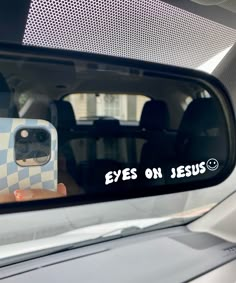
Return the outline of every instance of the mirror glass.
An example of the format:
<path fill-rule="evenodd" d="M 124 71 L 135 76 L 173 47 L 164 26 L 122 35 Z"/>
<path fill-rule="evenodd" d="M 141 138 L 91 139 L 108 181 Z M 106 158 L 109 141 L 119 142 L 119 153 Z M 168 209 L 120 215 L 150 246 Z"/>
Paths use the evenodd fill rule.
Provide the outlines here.
<path fill-rule="evenodd" d="M 168 187 L 175 186 L 179 190 L 183 184 L 196 184 L 200 181 L 208 181 L 220 176 L 224 169 L 228 156 L 228 134 L 224 113 L 217 97 L 205 86 L 192 80 L 184 80 L 177 77 L 169 78 L 140 70 L 103 64 L 99 64 L 77 60 L 58 62 L 47 59 L 37 60 L 23 56 L 16 58 L 0 58 L 0 117 L 34 119 L 50 122 L 57 129 L 58 145 L 58 154 L 51 155 L 53 145 L 47 136 L 43 143 L 37 139 L 37 152 L 46 152 L 35 159 L 38 163 L 27 165 L 37 167 L 43 166 L 51 158 L 56 163 L 58 178 L 57 182 L 65 184 L 67 196 L 106 193 L 120 193 L 129 191 L 152 190 L 160 191 Z M 15 146 L 18 150 L 17 155 L 27 154 L 25 146 L 32 147 L 34 142 L 28 135 L 22 139 L 22 135 L 38 130 L 24 130 L 17 133 Z M 44 174 L 39 170 L 40 177 L 46 178 L 37 183 L 40 189 L 45 190 L 44 184 L 50 181 L 48 175 Z M 24 157 L 18 166 L 24 166 Z M 8 192 L 15 193 L 13 189 Z"/>

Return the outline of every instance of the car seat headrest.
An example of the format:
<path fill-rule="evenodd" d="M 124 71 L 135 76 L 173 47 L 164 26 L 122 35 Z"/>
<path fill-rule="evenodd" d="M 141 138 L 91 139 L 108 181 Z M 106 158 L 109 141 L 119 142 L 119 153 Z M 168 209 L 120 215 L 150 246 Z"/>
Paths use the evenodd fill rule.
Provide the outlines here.
<path fill-rule="evenodd" d="M 168 108 L 165 102 L 161 101 L 151 100 L 152 101 L 147 101 L 144 105 L 141 116 L 140 122 L 140 126 L 142 129 L 151 130 L 165 129 L 169 127 L 169 113 Z"/>
<path fill-rule="evenodd" d="M 224 120 L 221 114 L 221 110 L 216 102 L 211 98 L 199 98 L 192 101 L 184 113 L 178 132 L 176 142 L 176 146 L 177 154 L 180 158 L 184 158 L 187 160 L 205 159 L 206 157 L 211 155 L 215 157 L 223 159 L 226 154 L 226 152 L 222 150 L 222 143 L 226 143 L 224 132 Z"/>
<path fill-rule="evenodd" d="M 211 129 L 218 128 L 222 126 L 222 122 L 221 115 L 219 115 L 221 112 L 218 106 L 212 98 L 198 98 L 190 103 L 188 107 L 184 113 L 179 129 L 179 132 L 186 133 L 190 133 L 196 136 L 202 135 L 206 131 Z"/>
<path fill-rule="evenodd" d="M 51 117 L 51 123 L 57 128 L 62 128 L 66 129 L 66 128 L 70 129 L 76 125 L 76 121 L 74 112 L 71 103 L 66 101 L 60 100 L 59 100 L 51 103 L 50 107 Z"/>

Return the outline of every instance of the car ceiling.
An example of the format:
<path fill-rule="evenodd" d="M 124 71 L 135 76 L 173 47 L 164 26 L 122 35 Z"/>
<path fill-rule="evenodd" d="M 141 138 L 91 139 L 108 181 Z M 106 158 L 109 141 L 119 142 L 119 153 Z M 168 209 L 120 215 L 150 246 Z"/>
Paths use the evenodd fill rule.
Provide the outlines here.
<path fill-rule="evenodd" d="M 200 5 L 190 0 L 168 0 L 164 1 L 156 0 L 130 1 L 131 0 L 117 1 L 56 0 L 52 1 L 42 0 L 6 0 L 0 2 L 0 40 L 47 47 L 78 50 L 88 52 L 99 53 L 145 60 L 193 68 L 197 67 L 218 53 L 235 43 L 236 39 L 236 25 L 235 14 L 222 6 L 210 5 Z M 204 4 L 223 2 L 218 0 L 195 0 Z M 226 4 L 233 1 L 224 1 L 225 6 Z"/>
<path fill-rule="evenodd" d="M 127 75 L 130 69 L 126 68 L 118 68 L 110 66 L 106 71 L 103 64 L 100 71 L 100 65 L 94 66 L 94 70 L 84 64 L 82 66 L 80 61 L 68 61 L 68 63 L 58 64 L 48 61 L 48 63 L 43 59 L 42 64 L 38 59 L 37 62 L 24 61 L 20 61 L 16 64 L 14 60 L 10 59 L 0 59 L 0 68 L 11 89 L 14 89 L 15 95 L 19 95 L 22 93 L 43 94 L 52 99 L 58 99 L 66 94 L 79 92 L 82 93 L 114 93 L 145 94 L 154 97 L 157 95 L 165 97 L 166 94 L 176 94 L 176 89 L 182 93 L 193 93 L 199 91 L 199 87 L 191 85 L 187 82 L 178 80 L 165 79 L 156 77 L 142 77 L 141 73 L 137 75 Z"/>

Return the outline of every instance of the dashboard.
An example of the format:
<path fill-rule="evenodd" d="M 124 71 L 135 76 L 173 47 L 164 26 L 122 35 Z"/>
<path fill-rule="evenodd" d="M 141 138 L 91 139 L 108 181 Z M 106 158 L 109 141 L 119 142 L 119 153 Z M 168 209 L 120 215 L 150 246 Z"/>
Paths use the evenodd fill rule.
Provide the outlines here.
<path fill-rule="evenodd" d="M 232 278 L 236 278 L 236 245 L 206 233 L 200 233 L 192 232 L 184 227 L 178 227 L 174 228 L 166 229 L 121 238 L 57 253 L 12 265 L 7 266 L 0 268 L 0 278 L 3 283 L 13 283 L 52 282 L 53 280 L 58 283 L 63 282 L 83 282 L 124 283 L 133 282 L 140 283 L 146 282 L 150 283 L 163 282 L 192 282 L 197 283 L 208 282 L 236 282 Z M 230 273 L 232 280 L 229 281 Z"/>

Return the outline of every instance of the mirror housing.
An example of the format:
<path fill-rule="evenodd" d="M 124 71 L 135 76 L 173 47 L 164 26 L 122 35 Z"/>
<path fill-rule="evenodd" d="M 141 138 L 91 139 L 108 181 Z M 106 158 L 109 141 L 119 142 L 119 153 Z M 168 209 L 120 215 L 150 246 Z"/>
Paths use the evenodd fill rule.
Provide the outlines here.
<path fill-rule="evenodd" d="M 23 76 L 22 83 L 23 90 L 29 88 L 43 93 L 50 85 L 51 78 L 47 78 L 47 74 L 42 71 L 41 76 L 38 76 L 40 70 L 46 70 L 46 66 L 53 71 L 52 75 L 54 84 L 52 92 L 59 93 L 60 99 L 65 98 L 72 93 L 78 92 L 90 94 L 95 94 L 95 100 L 103 98 L 103 93 L 108 93 L 118 94 L 124 91 L 129 95 L 136 93 L 144 93 L 152 100 L 155 92 L 162 92 L 160 101 L 170 101 L 173 108 L 178 98 L 188 93 L 179 103 L 184 113 L 177 128 L 169 127 L 159 129 L 167 119 L 163 118 L 165 114 L 160 102 L 146 102 L 141 113 L 139 126 L 129 135 L 129 129 L 125 131 L 129 140 L 138 130 L 138 138 L 144 138 L 144 143 L 140 155 L 142 160 L 142 153 L 148 162 L 136 165 L 128 163 L 121 166 L 115 161 L 109 165 L 103 173 L 98 176 L 98 183 L 87 186 L 88 194 L 74 195 L 63 198 L 47 199 L 28 202 L 1 205 L 1 213 L 40 209 L 45 209 L 66 206 L 77 205 L 167 194 L 199 189 L 216 185 L 225 180 L 233 170 L 235 163 L 235 117 L 231 102 L 227 92 L 221 82 L 211 75 L 199 71 L 166 65 L 129 59 L 70 51 L 50 49 L 9 44 L 0 44 L 0 65 L 4 78 L 15 69 L 16 80 Z M 124 136 L 120 134 L 120 126 L 119 119 L 104 117 L 100 118 L 88 116 L 79 120 L 96 119 L 93 123 L 95 131 L 88 131 L 89 138 L 98 139 L 98 134 L 106 137 L 116 139 Z M 161 139 L 159 134 L 166 133 L 170 136 L 176 135 L 173 148 L 175 152 L 172 159 L 164 158 L 163 166 L 158 163 L 159 159 L 153 157 L 153 164 L 148 163 L 153 156 L 152 151 Z M 105 161 L 105 157 L 103 161 L 93 160 L 88 166 L 87 159 L 78 165 L 79 182 L 87 175 L 88 183 L 96 176 L 98 169 L 102 167 Z M 218 161 L 218 157 L 205 154 L 200 157 L 199 148 L 213 148 L 216 135 L 223 136 L 221 143 L 222 162 Z M 216 132 L 217 125 L 203 133 L 196 136 L 200 123 L 214 123 L 217 119 L 213 115 L 210 122 L 208 118 L 212 115 L 211 108 L 216 109 L 215 114 L 220 113 L 219 128 Z M 158 125 L 154 123 L 157 112 L 162 114 Z M 103 186 L 97 191 L 93 189 L 99 186 L 99 180 L 103 180 Z M 59 135 L 59 141 L 64 140 L 67 136 Z M 76 131 L 73 127 L 71 135 L 76 135 Z M 57 118 L 57 127 L 62 126 Z M 191 159 L 181 159 L 186 156 L 191 156 Z M 164 150 L 168 145 L 164 139 Z M 185 146 L 191 144 L 191 150 Z M 132 145 L 128 151 L 134 150 Z M 171 119 L 174 126 L 175 118 Z M 165 177 L 166 171 L 168 176 L 167 181 Z M 206 142 L 205 136 L 210 137 Z M 205 176 L 205 171 L 210 174 Z M 191 105 L 193 100 L 197 102 Z M 82 137 L 79 132 L 78 137 Z M 141 179 L 137 178 L 142 175 Z"/>

